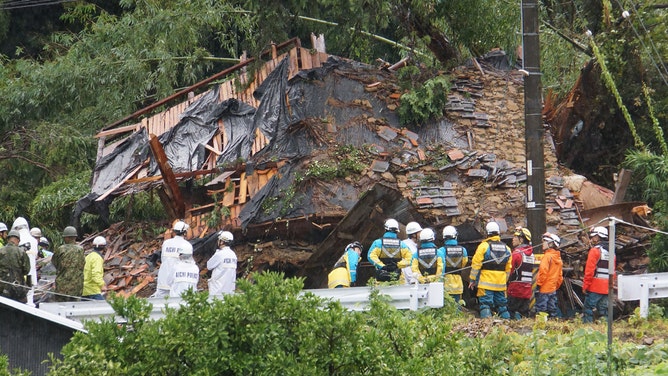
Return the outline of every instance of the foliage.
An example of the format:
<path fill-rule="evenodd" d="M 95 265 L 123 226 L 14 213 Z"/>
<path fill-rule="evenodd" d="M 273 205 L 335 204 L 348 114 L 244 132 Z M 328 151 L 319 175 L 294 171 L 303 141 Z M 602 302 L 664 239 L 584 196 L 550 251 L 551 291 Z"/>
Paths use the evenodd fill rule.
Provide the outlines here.
<path fill-rule="evenodd" d="M 9 362 L 7 356 L 5 355 L 0 355 L 0 376 L 30 376 L 31 373 L 28 371 L 24 371 L 19 369 L 15 369 L 11 371 L 10 370 Z"/>
<path fill-rule="evenodd" d="M 114 298 L 112 304 L 118 315 L 127 318 L 127 324 L 119 325 L 112 320 L 87 324 L 88 334 L 78 333 L 62 351 L 63 359 L 51 359 L 50 375 L 92 374 L 109 375 L 141 374 L 306 375 L 480 374 L 491 375 L 521 374 L 552 375 L 573 374 L 604 375 L 607 365 L 606 337 L 602 328 L 565 323 L 547 323 L 533 328 L 528 335 L 517 333 L 504 325 L 494 326 L 489 320 L 475 320 L 455 314 L 452 307 L 419 311 L 400 311 L 391 306 L 377 290 L 372 292 L 369 310 L 365 312 L 346 311 L 338 302 L 327 301 L 308 293 L 302 293 L 302 279 L 286 279 L 278 273 L 251 274 L 250 280 L 238 280 L 239 293 L 225 296 L 224 300 L 210 299 L 206 293 L 187 293 L 184 297 L 187 305 L 167 309 L 165 318 L 157 321 L 148 320 L 149 304 L 137 298 L 125 300 Z M 668 345 L 659 338 L 652 346 L 613 342 L 612 363 L 614 374 L 634 374 L 665 370 Z M 471 336 L 461 329 L 471 324 L 486 327 L 484 335 L 475 330 Z"/>
<path fill-rule="evenodd" d="M 324 161 L 316 160 L 309 163 L 305 173 L 304 179 L 313 178 L 326 181 L 338 178 L 344 178 L 352 174 L 359 174 L 366 166 L 363 161 L 364 153 L 361 149 L 357 148 L 352 145 L 344 145 L 338 147 L 333 153 L 333 159 Z"/>
<path fill-rule="evenodd" d="M 69 222 L 73 207 L 77 200 L 86 195 L 89 191 L 88 182 L 90 174 L 89 170 L 77 171 L 41 188 L 31 203 L 29 211 L 32 220 L 31 224 L 35 226 L 64 228 Z"/>
<path fill-rule="evenodd" d="M 424 84 L 418 86 L 411 91 L 402 95 L 398 113 L 401 123 L 405 125 L 410 124 L 419 125 L 431 118 L 441 116 L 446 103 L 451 84 L 448 76 L 438 76 L 424 82 Z"/>

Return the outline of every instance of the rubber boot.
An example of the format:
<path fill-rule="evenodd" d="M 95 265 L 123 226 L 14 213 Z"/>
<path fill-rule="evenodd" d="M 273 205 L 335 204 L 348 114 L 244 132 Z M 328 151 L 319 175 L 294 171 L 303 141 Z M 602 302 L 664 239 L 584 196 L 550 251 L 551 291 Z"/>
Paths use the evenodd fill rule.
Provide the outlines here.
<path fill-rule="evenodd" d="M 510 314 L 507 310 L 507 308 L 503 307 L 499 309 L 499 317 L 503 319 L 510 319 Z"/>
<path fill-rule="evenodd" d="M 513 316 L 513 319 L 516 320 L 521 320 L 522 318 L 521 314 L 519 312 L 515 312 Z"/>
<path fill-rule="evenodd" d="M 491 311 L 489 308 L 485 307 L 486 308 L 481 307 L 480 312 L 480 318 L 487 318 L 491 317 Z"/>

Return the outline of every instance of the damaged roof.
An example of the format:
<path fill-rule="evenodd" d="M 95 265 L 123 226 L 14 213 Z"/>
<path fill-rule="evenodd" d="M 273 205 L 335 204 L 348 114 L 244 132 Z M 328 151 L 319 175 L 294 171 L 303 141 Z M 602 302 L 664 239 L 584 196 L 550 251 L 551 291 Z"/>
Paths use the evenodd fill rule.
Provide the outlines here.
<path fill-rule="evenodd" d="M 503 231 L 525 224 L 525 162 L 523 82 L 521 73 L 515 70 L 500 70 L 485 64 L 458 68 L 450 73 L 452 87 L 443 118 L 403 127 L 396 113 L 403 92 L 391 71 L 306 49 L 296 44 L 281 54 L 274 50 L 274 56 L 252 75 L 239 66 L 225 81 L 200 94 L 133 124 L 105 129 L 98 134 L 100 145 L 90 193 L 79 201 L 76 212 L 103 212 L 115 196 L 156 188 L 173 218 L 184 218 L 191 226 L 190 237 L 203 238 L 222 227 L 249 241 L 271 237 L 294 237 L 318 243 L 327 237 L 322 246 L 305 255 L 304 268 L 319 274 L 334 262 L 345 244 L 353 239 L 370 243 L 385 217 L 412 218 L 437 229 L 450 224 L 470 229 L 467 241 L 479 238 L 479 225 L 492 218 L 500 222 Z M 611 191 L 585 182 L 559 166 L 549 132 L 545 139 L 547 226 L 562 234 L 582 228 L 582 211 L 610 203 Z M 394 197 L 398 205 L 367 202 L 350 226 L 340 231 L 336 227 L 359 202 L 369 197 Z M 127 259 L 119 262 L 145 285 L 152 283 L 150 267 L 128 266 Z M 204 217 L 223 207 L 214 229 Z M 136 292 L 140 290 L 127 275 L 121 283 Z M 185 180 L 195 181 L 196 191 L 178 185 Z"/>

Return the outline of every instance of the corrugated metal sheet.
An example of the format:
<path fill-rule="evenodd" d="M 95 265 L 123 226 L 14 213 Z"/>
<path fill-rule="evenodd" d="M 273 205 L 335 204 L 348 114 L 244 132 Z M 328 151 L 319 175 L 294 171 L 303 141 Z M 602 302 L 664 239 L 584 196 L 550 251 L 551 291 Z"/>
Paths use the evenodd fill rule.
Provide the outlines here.
<path fill-rule="evenodd" d="M 56 316 L 8 299 L 0 297 L 0 352 L 8 356 L 10 369 L 19 368 L 32 372 L 33 376 L 46 375 L 49 365 L 41 363 L 48 358 L 48 354 L 52 353 L 58 356 L 63 346 L 69 342 L 75 332 L 83 330 L 83 326 L 79 323 Z"/>

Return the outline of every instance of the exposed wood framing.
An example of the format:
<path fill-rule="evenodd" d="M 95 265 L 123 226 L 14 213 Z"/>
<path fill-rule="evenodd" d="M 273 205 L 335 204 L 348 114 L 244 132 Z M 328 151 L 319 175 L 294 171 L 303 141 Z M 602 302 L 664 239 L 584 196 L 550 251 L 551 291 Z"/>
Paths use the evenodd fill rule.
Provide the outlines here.
<path fill-rule="evenodd" d="M 176 214 L 175 218 L 181 218 L 185 213 L 185 206 L 181 192 L 173 172 L 163 148 L 156 135 L 151 134 L 149 143 L 152 151 L 157 163 L 165 184 L 164 185 L 165 193 L 169 199 L 168 205 L 172 208 L 173 213 Z"/>

